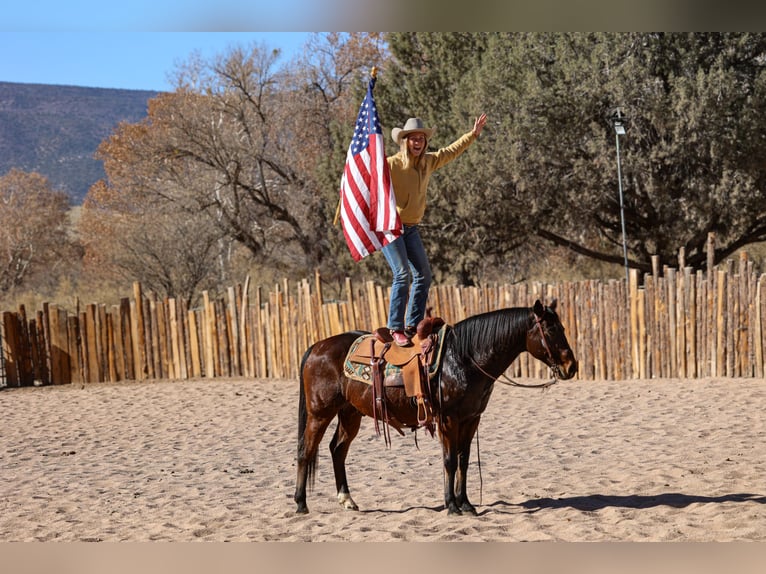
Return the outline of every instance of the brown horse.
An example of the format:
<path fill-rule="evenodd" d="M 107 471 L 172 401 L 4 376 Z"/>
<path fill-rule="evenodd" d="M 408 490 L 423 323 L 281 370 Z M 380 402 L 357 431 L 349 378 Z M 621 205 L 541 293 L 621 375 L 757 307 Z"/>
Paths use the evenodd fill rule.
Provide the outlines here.
<path fill-rule="evenodd" d="M 431 396 L 435 397 L 433 408 L 442 447 L 445 479 L 444 490 L 445 506 L 450 514 L 476 513 L 475 507 L 468 501 L 466 482 L 471 443 L 496 381 L 522 351 L 526 351 L 550 367 L 555 378 L 570 379 L 577 373 L 577 363 L 557 314 L 555 300 L 546 308 L 538 299 L 532 308 L 509 308 L 476 315 L 455 324 L 444 338 L 440 371 L 431 380 Z M 305 352 L 301 365 L 296 491 L 294 495 L 298 513 L 307 513 L 306 494 L 307 481 L 312 485 L 319 443 L 332 420 L 337 416 L 338 423 L 330 445 L 339 503 L 346 509 L 358 510 L 347 485 L 345 461 L 351 443 L 358 433 L 363 416 L 373 416 L 373 393 L 371 385 L 346 378 L 343 366 L 347 352 L 362 332 L 347 332 L 317 342 Z M 402 387 L 385 387 L 388 416 L 400 422 L 403 427 L 418 428 L 417 409 Z"/>

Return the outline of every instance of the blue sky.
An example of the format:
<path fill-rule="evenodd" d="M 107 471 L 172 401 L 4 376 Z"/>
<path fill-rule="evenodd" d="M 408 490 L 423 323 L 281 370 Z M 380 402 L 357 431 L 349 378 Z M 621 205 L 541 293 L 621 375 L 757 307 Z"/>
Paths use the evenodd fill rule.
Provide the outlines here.
<path fill-rule="evenodd" d="M 364 12 L 374 0 L 133 0 L 127 2 L 105 2 L 101 0 L 23 0 L 3 3 L 0 31 L 61 31 L 74 32 L 97 31 L 222 31 L 240 32 L 252 30 L 275 31 L 298 31 L 322 29 L 338 17 L 337 8 L 354 6 Z"/>
<path fill-rule="evenodd" d="M 14 31 L 8 32 L 0 30 L 0 81 L 12 82 L 68 85 L 92 87 L 168 91 L 173 89 L 170 76 L 179 63 L 187 62 L 195 51 L 208 58 L 224 53 L 234 45 L 248 46 L 254 42 L 269 48 L 280 48 L 284 61 L 301 52 L 305 43 L 312 36 L 310 32 L 159 32 L 111 31 L 69 32 Z"/>
<path fill-rule="evenodd" d="M 281 48 L 284 62 L 300 51 L 311 33 L 329 30 L 358 29 L 362 18 L 376 15 L 382 4 L 377 0 L 133 0 L 125 2 L 110 2 L 91 0 L 22 0 L 4 3 L 0 17 L 0 81 L 163 91 L 173 89 L 168 77 L 179 63 L 187 61 L 195 51 L 207 58 L 226 52 L 232 45 L 248 45 L 256 41 L 270 48 Z"/>
<path fill-rule="evenodd" d="M 699 27 L 702 13 L 693 0 L 669 3 L 665 0 L 584 0 L 576 2 L 564 0 L 507 0 L 488 7 L 465 3 L 444 9 L 444 0 L 131 0 L 127 2 L 108 2 L 92 0 L 23 0 L 4 3 L 0 20 L 0 81 L 73 85 L 95 87 L 155 90 L 159 91 L 173 89 L 168 79 L 178 63 L 187 61 L 195 50 L 207 58 L 224 52 L 232 45 L 247 45 L 254 41 L 282 50 L 285 61 L 301 50 L 312 31 L 396 30 L 467 29 L 563 30 L 568 29 L 606 30 L 627 28 L 672 30 Z M 704 29 L 728 23 L 729 12 L 705 21 Z"/>

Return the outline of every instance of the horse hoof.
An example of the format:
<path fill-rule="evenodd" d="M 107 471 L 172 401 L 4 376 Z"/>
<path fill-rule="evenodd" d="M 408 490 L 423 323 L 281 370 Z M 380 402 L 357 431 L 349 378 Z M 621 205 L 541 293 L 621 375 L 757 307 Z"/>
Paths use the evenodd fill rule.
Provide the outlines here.
<path fill-rule="evenodd" d="M 305 506 L 299 506 L 296 511 L 296 514 L 308 514 L 309 511 L 308 510 L 307 506 L 303 505 Z"/>
<path fill-rule="evenodd" d="M 457 516 L 458 515 L 462 515 L 462 512 L 458 507 L 454 505 L 450 505 L 448 508 L 448 515 L 453 515 Z"/>
<path fill-rule="evenodd" d="M 359 511 L 358 507 L 351 497 L 349 493 L 338 493 L 338 501 L 344 509 L 348 510 Z"/>

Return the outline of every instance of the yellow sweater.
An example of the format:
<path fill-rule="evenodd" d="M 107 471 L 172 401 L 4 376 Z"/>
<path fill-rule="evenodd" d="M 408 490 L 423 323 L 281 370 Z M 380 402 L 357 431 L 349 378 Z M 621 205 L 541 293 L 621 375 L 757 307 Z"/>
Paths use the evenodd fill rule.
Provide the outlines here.
<path fill-rule="evenodd" d="M 421 222 L 425 212 L 426 204 L 426 191 L 431 174 L 437 169 L 445 165 L 459 156 L 477 139 L 472 131 L 465 134 L 451 144 L 434 152 L 427 152 L 420 157 L 416 165 L 408 169 L 404 168 L 404 158 L 400 152 L 387 158 L 389 166 L 399 214 L 403 224 L 408 225 L 415 225 Z"/>

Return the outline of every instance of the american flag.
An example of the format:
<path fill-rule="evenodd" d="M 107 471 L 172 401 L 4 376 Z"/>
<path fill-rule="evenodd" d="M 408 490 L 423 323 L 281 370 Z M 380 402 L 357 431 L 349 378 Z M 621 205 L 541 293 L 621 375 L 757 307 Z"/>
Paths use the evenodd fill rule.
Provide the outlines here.
<path fill-rule="evenodd" d="M 340 215 L 345 238 L 354 260 L 358 261 L 396 239 L 402 232 L 402 225 L 397 211 L 389 167 L 386 160 L 382 132 L 373 94 L 375 80 L 372 76 L 359 112 L 352 141 L 348 150 L 340 191 Z"/>

